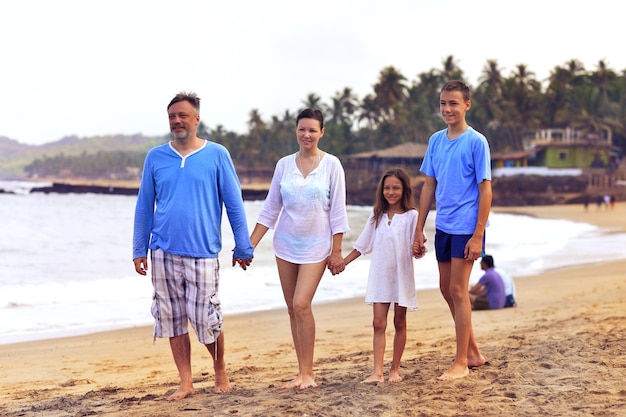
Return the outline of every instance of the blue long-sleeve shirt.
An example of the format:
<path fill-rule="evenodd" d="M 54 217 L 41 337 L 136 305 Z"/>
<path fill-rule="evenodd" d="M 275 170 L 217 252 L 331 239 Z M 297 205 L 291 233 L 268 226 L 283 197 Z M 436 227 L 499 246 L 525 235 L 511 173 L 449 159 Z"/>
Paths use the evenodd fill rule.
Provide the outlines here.
<path fill-rule="evenodd" d="M 242 259 L 250 259 L 253 255 L 253 249 L 250 242 L 240 185 L 231 157 L 226 148 L 216 143 L 206 141 L 203 147 L 184 157 L 173 148 L 170 143 L 156 147 L 149 151 L 145 159 L 142 178 L 135 211 L 133 249 L 133 259 L 147 256 L 148 249 L 160 248 L 167 253 L 198 258 L 217 258 L 222 247 L 221 235 L 222 209 L 225 206 L 234 237 L 236 246 L 233 256 Z"/>

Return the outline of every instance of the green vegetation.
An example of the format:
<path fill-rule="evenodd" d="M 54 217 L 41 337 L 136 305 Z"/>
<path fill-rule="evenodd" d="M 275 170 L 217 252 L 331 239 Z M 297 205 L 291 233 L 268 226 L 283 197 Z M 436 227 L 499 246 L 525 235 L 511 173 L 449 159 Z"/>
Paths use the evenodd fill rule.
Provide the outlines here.
<path fill-rule="evenodd" d="M 63 153 L 52 157 L 45 157 L 41 159 L 37 159 L 23 169 L 31 177 L 35 176 L 42 177 L 75 176 L 89 178 L 109 178 L 114 177 L 122 179 L 131 178 L 137 178 L 138 170 L 143 164 L 146 152 L 140 152 L 114 151 L 112 152 L 100 151 L 94 154 L 88 154 L 85 152 L 78 156 L 67 156 Z"/>
<path fill-rule="evenodd" d="M 609 130 L 614 142 L 626 154 L 626 69 L 619 74 L 607 67 L 603 61 L 598 62 L 596 71 L 587 71 L 579 61 L 573 60 L 552 70 L 549 79 L 541 83 L 525 65 L 520 65 L 506 77 L 495 60 L 489 60 L 484 67 L 478 85 L 472 87 L 472 109 L 468 114 L 468 122 L 487 137 L 493 152 L 522 150 L 522 139 L 527 132 L 547 128 L 577 128 L 584 135 Z M 443 63 L 443 70 L 433 69 L 410 80 L 392 66 L 383 69 L 373 87 L 373 92 L 360 99 L 347 87 L 337 92 L 327 103 L 314 93 L 308 94 L 301 107 L 319 107 L 325 112 L 327 120 L 322 148 L 336 155 L 343 155 L 388 147 L 406 142 L 426 143 L 433 132 L 445 126 L 440 118 L 438 98 L 441 85 L 449 79 L 466 79 L 451 55 Z M 281 115 L 264 120 L 257 108 L 249 113 L 248 135 L 238 135 L 223 130 L 221 125 L 207 133 L 212 139 L 229 147 L 235 161 L 246 166 L 272 165 L 279 157 L 295 151 L 297 146 L 294 136 L 295 111 L 287 110 Z"/>
<path fill-rule="evenodd" d="M 431 133 L 445 127 L 439 115 L 438 95 L 441 85 L 449 79 L 465 79 L 463 72 L 451 56 L 444 60 L 442 69 L 435 69 L 419 74 L 411 80 L 392 66 L 384 68 L 373 86 L 373 92 L 362 98 L 357 97 L 349 86 L 340 90 L 326 102 L 312 92 L 302 102 L 300 108 L 285 110 L 283 114 L 264 119 L 258 109 L 252 109 L 249 114 L 247 134 L 227 131 L 219 125 L 211 129 L 201 123 L 198 135 L 226 145 L 237 165 L 251 167 L 272 167 L 279 158 L 297 150 L 294 130 L 296 112 L 305 107 L 320 107 L 326 114 L 326 132 L 321 148 L 338 156 L 392 146 L 406 142 L 426 143 Z M 522 63 L 506 77 L 495 60 L 487 60 L 477 86 L 472 86 L 472 109 L 468 114 L 468 122 L 487 137 L 493 152 L 521 150 L 525 132 L 546 128 L 574 127 L 584 134 L 610 130 L 614 144 L 626 153 L 626 70 L 617 73 L 600 60 L 595 70 L 587 71 L 579 61 L 573 60 L 554 68 L 547 80 L 540 80 Z M 119 135 L 105 138 L 69 139 L 37 147 L 24 146 L 18 150 L 8 147 L 0 140 L 0 175 L 23 168 L 30 175 L 58 175 L 62 172 L 72 175 L 90 177 L 113 173 L 134 172 L 141 167 L 143 157 L 149 148 L 167 140 L 167 136 L 152 138 Z"/>

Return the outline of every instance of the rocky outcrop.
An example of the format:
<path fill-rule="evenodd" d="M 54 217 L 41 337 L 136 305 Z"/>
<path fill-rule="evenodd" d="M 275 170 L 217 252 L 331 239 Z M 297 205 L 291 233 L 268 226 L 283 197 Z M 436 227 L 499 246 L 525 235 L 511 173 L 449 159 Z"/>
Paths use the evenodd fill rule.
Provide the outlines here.
<path fill-rule="evenodd" d="M 494 178 L 492 183 L 493 193 L 492 205 L 498 207 L 567 204 L 581 204 L 586 200 L 594 200 L 598 195 L 611 194 L 615 195 L 618 201 L 626 200 L 626 187 L 616 187 L 609 189 L 589 189 L 589 178 L 585 175 L 571 176 L 513 175 Z M 138 187 L 108 186 L 104 185 L 72 184 L 55 182 L 50 186 L 34 188 L 30 192 L 59 193 L 84 193 L 138 195 Z M 352 205 L 373 205 L 377 187 L 377 180 L 357 181 L 353 178 L 348 178 L 347 184 L 347 204 Z M 252 201 L 265 200 L 268 191 L 266 187 L 247 187 L 243 186 L 242 192 L 244 200 Z M 418 202 L 421 189 L 423 183 L 420 178 L 413 178 L 415 202 Z"/>
<path fill-rule="evenodd" d="M 492 185 L 493 193 L 492 206 L 516 206 L 582 203 L 587 192 L 588 180 L 587 176 L 550 176 L 528 175 L 517 175 L 513 176 L 506 176 L 493 179 Z"/>

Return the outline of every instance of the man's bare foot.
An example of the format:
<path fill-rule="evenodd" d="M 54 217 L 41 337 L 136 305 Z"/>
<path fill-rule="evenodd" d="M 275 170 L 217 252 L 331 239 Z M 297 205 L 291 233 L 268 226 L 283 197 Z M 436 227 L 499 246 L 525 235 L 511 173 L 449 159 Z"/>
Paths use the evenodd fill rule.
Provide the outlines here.
<path fill-rule="evenodd" d="M 378 375 L 374 373 L 362 381 L 360 382 L 363 384 L 373 384 L 381 382 L 384 382 L 384 378 L 382 375 Z"/>
<path fill-rule="evenodd" d="M 222 394 L 231 392 L 232 390 L 227 374 L 225 370 L 216 370 L 215 376 L 215 380 L 214 393 L 218 394 Z"/>
<path fill-rule="evenodd" d="M 403 380 L 399 373 L 399 370 L 390 370 L 389 377 L 389 382 L 394 383 L 400 382 Z"/>
<path fill-rule="evenodd" d="M 174 393 L 167 398 L 168 401 L 177 401 L 187 397 L 188 396 L 194 394 L 194 390 L 193 387 L 184 387 L 180 386 Z"/>
<path fill-rule="evenodd" d="M 486 361 L 482 354 L 477 355 L 479 356 L 473 357 L 468 357 L 468 368 L 477 368 L 482 366 L 485 365 Z"/>
<path fill-rule="evenodd" d="M 437 380 L 444 381 L 449 381 L 465 377 L 469 374 L 469 370 L 467 367 L 463 367 L 455 365 L 453 365 L 448 371 L 444 372 L 441 376 L 437 377 Z"/>

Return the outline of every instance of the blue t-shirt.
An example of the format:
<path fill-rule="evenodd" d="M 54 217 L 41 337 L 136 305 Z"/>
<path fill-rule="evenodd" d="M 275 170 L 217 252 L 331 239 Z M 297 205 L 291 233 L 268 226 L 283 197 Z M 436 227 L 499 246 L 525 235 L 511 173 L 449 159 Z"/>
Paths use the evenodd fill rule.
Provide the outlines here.
<path fill-rule="evenodd" d="M 493 268 L 489 268 L 481 278 L 479 279 L 478 284 L 483 285 L 486 289 L 486 295 L 489 301 L 490 309 L 496 309 L 503 308 L 506 301 L 506 297 L 503 280 Z"/>
<path fill-rule="evenodd" d="M 225 147 L 217 143 L 206 141 L 203 147 L 183 157 L 168 143 L 149 150 L 145 160 L 143 173 L 135 211 L 133 247 L 133 259 L 147 256 L 147 250 L 159 248 L 168 253 L 184 256 L 200 258 L 217 258 L 222 247 L 221 234 L 222 210 L 225 206 L 235 241 L 235 248 L 233 256 L 242 259 L 250 259 L 253 255 L 253 249 L 250 243 L 240 184 L 229 153 Z"/>
<path fill-rule="evenodd" d="M 485 180 L 491 180 L 491 171 L 490 152 L 488 142 L 484 136 L 469 126 L 464 133 L 452 140 L 448 139 L 446 129 L 434 133 L 429 140 L 427 150 L 420 170 L 425 174 L 436 179 L 437 183 L 435 194 L 436 204 L 436 228 L 450 234 L 472 234 L 475 229 L 478 216 L 479 194 L 478 185 Z"/>

